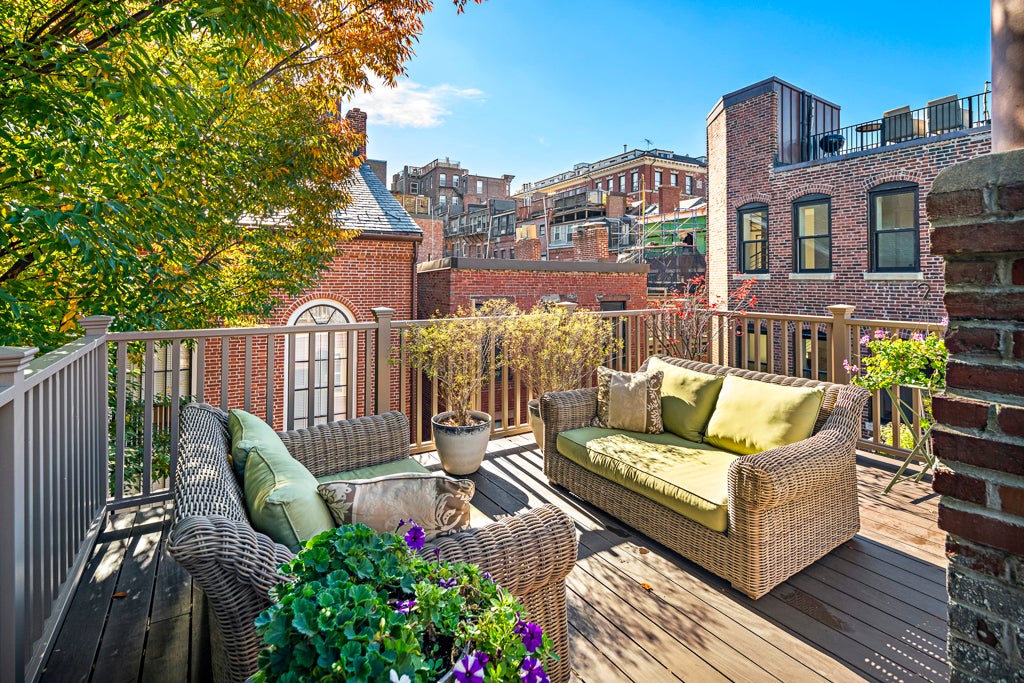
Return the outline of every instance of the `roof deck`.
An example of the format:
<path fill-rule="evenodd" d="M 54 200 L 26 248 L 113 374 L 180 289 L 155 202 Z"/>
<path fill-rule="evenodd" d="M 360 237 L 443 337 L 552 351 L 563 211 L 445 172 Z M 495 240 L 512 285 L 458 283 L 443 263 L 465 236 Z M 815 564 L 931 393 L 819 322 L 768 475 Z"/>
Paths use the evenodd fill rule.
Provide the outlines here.
<path fill-rule="evenodd" d="M 572 515 L 580 535 L 578 561 L 568 580 L 571 662 L 577 681 L 595 683 L 626 681 L 857 681 L 948 680 L 944 536 L 936 527 L 937 498 L 928 483 L 903 482 L 887 495 L 881 493 L 891 474 L 890 462 L 863 453 L 858 460 L 862 529 L 853 539 L 758 600 L 750 600 L 722 580 L 547 482 L 539 450 L 529 434 L 493 440 L 481 470 L 472 476 L 478 487 L 473 503 L 484 516 L 494 519 L 550 502 Z M 41 679 L 45 681 L 190 681 L 209 680 L 202 597 L 185 572 L 166 555 L 163 542 L 174 516 L 169 505 L 109 513 Z M 419 455 L 427 465 L 438 465 L 433 452 Z"/>

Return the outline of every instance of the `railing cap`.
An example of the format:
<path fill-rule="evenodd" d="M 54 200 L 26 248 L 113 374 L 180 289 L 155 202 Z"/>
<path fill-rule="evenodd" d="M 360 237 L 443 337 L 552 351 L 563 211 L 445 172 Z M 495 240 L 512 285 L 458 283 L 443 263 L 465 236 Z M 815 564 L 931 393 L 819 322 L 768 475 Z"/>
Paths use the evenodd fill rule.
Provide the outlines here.
<path fill-rule="evenodd" d="M 0 386 L 13 385 L 16 376 L 22 374 L 35 355 L 40 350 L 36 347 L 29 347 L 14 346 L 10 347 L 0 347 Z"/>
<path fill-rule="evenodd" d="M 77 320 L 79 325 L 85 332 L 87 336 L 99 336 L 105 334 L 109 329 L 110 324 L 113 320 L 113 316 L 101 315 L 93 315 L 95 316 L 81 317 Z"/>
<path fill-rule="evenodd" d="M 852 305 L 832 305 L 827 307 L 827 310 L 831 313 L 833 317 L 840 318 L 849 318 L 856 307 Z"/>
<path fill-rule="evenodd" d="M 385 320 L 389 320 L 393 318 L 396 312 L 395 309 L 388 307 L 375 307 L 370 310 L 374 316 L 375 320 L 379 322 Z"/>

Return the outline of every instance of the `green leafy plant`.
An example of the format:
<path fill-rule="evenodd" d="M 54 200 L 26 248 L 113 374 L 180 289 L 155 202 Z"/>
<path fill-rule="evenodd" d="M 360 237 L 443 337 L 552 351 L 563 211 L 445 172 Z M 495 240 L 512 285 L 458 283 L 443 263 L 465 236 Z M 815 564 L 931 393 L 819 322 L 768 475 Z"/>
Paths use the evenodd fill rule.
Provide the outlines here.
<path fill-rule="evenodd" d="M 899 430 L 899 444 L 903 448 L 909 436 L 910 453 L 884 491 L 888 492 L 900 480 L 911 463 L 920 457 L 924 464 L 914 479 L 919 480 L 937 464 L 931 451 L 929 437 L 932 426 L 932 396 L 945 388 L 946 365 L 948 354 L 943 339 L 934 333 L 915 333 L 908 338 L 897 333 L 889 334 L 882 330 L 877 330 L 872 334 L 863 336 L 859 343 L 871 352 L 862 362 L 862 367 L 843 361 L 844 368 L 850 373 L 851 383 L 875 391 L 884 390 L 888 394 L 904 428 Z M 902 400 L 898 391 L 901 386 L 920 389 L 922 398 L 919 408 Z M 889 443 L 894 443 L 893 426 L 889 423 Z M 920 434 L 910 427 L 916 419 L 921 428 Z"/>
<path fill-rule="evenodd" d="M 522 382 L 531 396 L 538 397 L 544 393 L 579 388 L 601 363 L 622 348 L 622 341 L 615 338 L 613 322 L 590 313 L 570 312 L 566 307 L 555 304 L 538 304 L 527 315 L 514 308 L 511 316 L 505 319 L 502 329 L 502 343 L 505 362 Z"/>
<path fill-rule="evenodd" d="M 432 318 L 428 324 L 409 328 L 407 346 L 409 362 L 423 371 L 428 378 L 437 382 L 439 397 L 445 408 L 454 413 L 452 420 L 457 426 L 469 426 L 476 423 L 470 413 L 482 389 L 492 377 L 488 366 L 496 356 L 500 321 L 489 315 L 494 308 L 488 307 L 472 313 L 460 308 L 455 314 Z"/>
<path fill-rule="evenodd" d="M 258 683 L 277 681 L 318 681 L 427 683 L 453 680 L 459 683 L 548 683 L 543 664 L 554 658 L 550 642 L 537 624 L 526 621 L 523 606 L 475 565 L 429 560 L 415 552 L 423 547 L 423 530 L 410 520 L 398 529 L 408 528 L 403 539 L 394 534 L 377 534 L 363 525 L 339 527 L 311 539 L 296 558 L 278 570 L 292 579 L 273 588 L 275 603 L 257 618 L 256 627 L 266 646 L 259 656 L 259 670 L 252 679 Z"/>

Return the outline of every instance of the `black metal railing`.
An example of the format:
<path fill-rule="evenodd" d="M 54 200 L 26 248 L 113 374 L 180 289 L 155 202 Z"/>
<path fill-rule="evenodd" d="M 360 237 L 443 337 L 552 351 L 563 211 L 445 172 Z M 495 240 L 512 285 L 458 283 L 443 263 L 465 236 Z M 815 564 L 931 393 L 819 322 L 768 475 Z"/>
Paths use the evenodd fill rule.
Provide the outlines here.
<path fill-rule="evenodd" d="M 802 151 L 802 161 L 808 161 L 879 148 L 898 143 L 986 125 L 990 123 L 989 91 L 962 98 L 952 96 L 932 101 L 925 107 L 913 110 L 907 106 L 887 112 L 880 118 L 809 136 Z"/>

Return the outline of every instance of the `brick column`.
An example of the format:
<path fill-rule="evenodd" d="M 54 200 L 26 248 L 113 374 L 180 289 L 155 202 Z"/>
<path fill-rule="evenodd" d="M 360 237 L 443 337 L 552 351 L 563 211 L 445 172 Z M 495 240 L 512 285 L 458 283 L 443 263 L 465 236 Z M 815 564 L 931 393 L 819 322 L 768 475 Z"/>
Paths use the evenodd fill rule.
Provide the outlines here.
<path fill-rule="evenodd" d="M 950 316 L 946 394 L 935 399 L 934 451 L 941 462 L 932 486 L 941 495 L 938 526 L 947 532 L 949 611 L 949 656 L 952 681 L 1018 681 L 1024 665 L 1024 406 L 1024 149 L 975 158 L 940 172 L 926 202 L 932 229 L 932 251 L 946 257 L 945 304 Z"/>
<path fill-rule="evenodd" d="M 514 248 L 515 258 L 521 260 L 541 260 L 542 252 L 541 241 L 537 238 L 528 238 L 514 242 Z"/>

